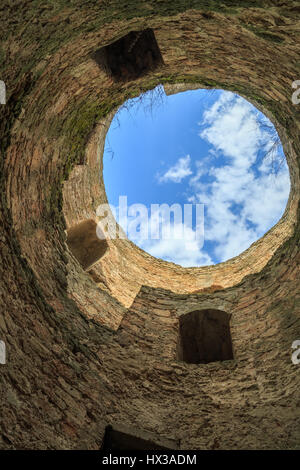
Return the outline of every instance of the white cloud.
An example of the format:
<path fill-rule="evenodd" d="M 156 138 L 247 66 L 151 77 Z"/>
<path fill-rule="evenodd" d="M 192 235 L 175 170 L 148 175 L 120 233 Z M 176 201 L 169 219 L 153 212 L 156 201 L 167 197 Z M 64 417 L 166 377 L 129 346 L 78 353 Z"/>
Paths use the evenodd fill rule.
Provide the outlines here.
<path fill-rule="evenodd" d="M 259 150 L 265 152 L 270 149 L 272 138 L 268 129 L 269 121 L 257 113 L 250 104 L 243 99 L 228 92 L 223 92 L 220 98 L 210 109 L 205 112 L 199 135 L 212 145 L 216 156 L 206 171 L 192 177 L 189 182 L 194 191 L 189 200 L 206 203 L 206 220 L 205 239 L 215 243 L 214 253 L 218 261 L 224 261 L 239 254 L 247 248 L 277 222 L 284 211 L 290 188 L 288 169 L 286 163 L 280 166 L 276 174 L 272 173 L 272 159 L 265 158 L 259 166 L 258 163 Z M 204 182 L 207 175 L 213 178 L 211 183 Z M 279 160 L 280 156 L 275 152 L 271 158 Z M 217 160 L 222 157 L 222 166 Z"/>
<path fill-rule="evenodd" d="M 187 247 L 183 240 L 171 239 L 166 240 L 162 239 L 163 240 L 150 240 L 144 241 L 138 245 L 153 256 L 178 264 L 184 267 L 200 266 L 214 264 L 214 263 L 210 256 L 199 248 L 197 246 L 196 242 L 191 244 Z"/>
<path fill-rule="evenodd" d="M 284 210 L 289 193 L 290 185 L 288 170 L 286 167 L 276 177 L 273 174 L 263 175 L 255 180 L 252 187 L 252 193 L 245 203 L 242 212 L 242 217 L 247 219 L 257 226 L 256 230 L 259 235 L 259 237 L 278 221 Z"/>
<path fill-rule="evenodd" d="M 185 219 L 183 222 L 181 218 L 181 221 L 173 222 L 171 220 L 170 229 L 170 234 L 167 239 L 160 236 L 160 239 L 145 239 L 141 237 L 134 240 L 140 247 L 153 256 L 178 264 L 185 267 L 199 266 L 213 264 L 213 261 L 209 255 L 202 250 L 203 244 L 203 236 L 201 230 L 198 234 Z M 156 225 L 157 222 L 156 213 L 152 211 L 149 220 L 149 228 L 151 224 Z M 160 223 L 161 231 L 163 225 L 170 222 L 170 219 L 164 219 L 164 216 L 160 213 Z M 149 236 L 151 231 L 149 230 Z"/>
<path fill-rule="evenodd" d="M 171 167 L 162 175 L 157 175 L 157 178 L 160 183 L 172 181 L 170 182 L 179 183 L 188 176 L 192 175 L 192 172 L 190 166 L 190 155 L 186 155 L 185 157 L 179 158 L 175 165 Z"/>
<path fill-rule="evenodd" d="M 230 157 L 236 167 L 247 168 L 254 163 L 256 156 L 258 150 L 261 146 L 264 134 L 261 130 L 252 106 L 241 98 L 232 98 L 234 95 L 225 91 L 221 97 L 212 107 L 212 108 L 204 113 L 204 124 L 207 126 L 199 135 L 211 144 L 226 157 Z"/>
<path fill-rule="evenodd" d="M 209 163 L 210 157 L 208 156 L 199 161 L 199 160 L 195 161 L 196 171 L 196 172 L 189 180 L 189 185 L 194 188 L 192 189 L 203 190 L 204 186 L 202 182 L 201 184 L 201 179 L 207 172 L 207 167 L 211 164 Z M 191 198 L 193 197 L 192 195 Z"/>

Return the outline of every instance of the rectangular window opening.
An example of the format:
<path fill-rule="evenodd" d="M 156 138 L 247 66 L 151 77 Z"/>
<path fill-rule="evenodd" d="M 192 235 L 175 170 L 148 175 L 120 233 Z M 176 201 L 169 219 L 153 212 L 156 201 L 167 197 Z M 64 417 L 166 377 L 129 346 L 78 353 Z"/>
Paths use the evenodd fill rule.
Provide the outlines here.
<path fill-rule="evenodd" d="M 187 313 L 179 318 L 179 334 L 177 350 L 177 360 L 194 364 L 204 364 L 212 362 L 229 360 L 233 360 L 233 352 L 230 328 L 230 316 L 227 312 L 211 309 L 199 310 Z"/>
<path fill-rule="evenodd" d="M 134 80 L 156 69 L 163 64 L 163 59 L 153 30 L 149 28 L 141 31 L 132 31 L 125 36 L 114 42 L 100 49 L 93 54 L 93 58 L 99 66 L 102 69 L 117 82 L 125 82 Z"/>

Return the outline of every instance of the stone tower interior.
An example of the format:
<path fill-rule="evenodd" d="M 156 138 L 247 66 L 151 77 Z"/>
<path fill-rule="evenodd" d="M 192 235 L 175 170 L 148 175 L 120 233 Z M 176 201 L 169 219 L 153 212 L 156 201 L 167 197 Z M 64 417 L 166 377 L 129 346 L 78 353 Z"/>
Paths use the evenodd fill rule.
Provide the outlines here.
<path fill-rule="evenodd" d="M 300 77 L 300 1 L 193 0 L 159 1 L 62 1 L 1 0 L 0 78 L 6 84 L 6 104 L 0 105 L 1 179 L 0 219 L 1 223 L 0 339 L 6 344 L 6 363 L 0 365 L 0 449 L 99 449 L 111 444 L 112 448 L 188 449 L 300 449 L 300 367 L 291 362 L 291 344 L 300 337 L 299 250 L 300 225 L 299 216 L 300 106 L 292 103 L 292 83 Z M 222 264 L 188 269 L 150 256 L 127 239 L 100 239 L 95 237 L 96 208 L 107 201 L 102 172 L 105 135 L 119 106 L 127 100 L 155 87 L 160 83 L 169 94 L 191 89 L 216 88 L 233 91 L 246 98 L 272 120 L 280 137 L 290 170 L 291 190 L 286 210 L 278 223 L 246 251 Z"/>

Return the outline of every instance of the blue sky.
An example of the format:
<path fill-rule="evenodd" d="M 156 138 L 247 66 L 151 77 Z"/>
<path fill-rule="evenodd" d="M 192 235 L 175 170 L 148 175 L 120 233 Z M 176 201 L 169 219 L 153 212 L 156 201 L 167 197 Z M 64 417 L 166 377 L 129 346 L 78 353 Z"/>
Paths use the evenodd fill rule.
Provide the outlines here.
<path fill-rule="evenodd" d="M 281 145 L 274 144 L 278 136 L 270 121 L 245 100 L 237 95 L 220 90 L 197 90 L 166 96 L 162 87 L 145 95 L 143 100 L 133 99 L 117 113 L 107 134 L 104 156 L 104 180 L 109 203 L 118 207 L 119 196 L 127 195 L 128 204 L 141 203 L 150 209 L 150 204 L 204 204 L 204 241 L 188 243 L 175 237 L 167 240 L 151 240 L 139 236 L 132 240 L 151 255 L 185 266 L 199 266 L 219 263 L 240 254 L 274 225 L 283 214 L 287 201 L 290 187 L 288 170 Z M 194 224 L 188 231 L 195 231 Z"/>

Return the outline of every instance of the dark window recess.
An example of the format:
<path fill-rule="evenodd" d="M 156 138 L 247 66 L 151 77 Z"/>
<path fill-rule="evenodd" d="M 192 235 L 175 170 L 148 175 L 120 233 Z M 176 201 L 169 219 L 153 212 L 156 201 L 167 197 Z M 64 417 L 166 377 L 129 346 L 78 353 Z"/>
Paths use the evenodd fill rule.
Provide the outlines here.
<path fill-rule="evenodd" d="M 233 354 L 230 330 L 230 315 L 223 311 L 211 309 L 194 311 L 181 316 L 179 319 L 179 335 L 177 355 L 178 360 L 195 364 L 229 360 L 233 359 Z"/>
<path fill-rule="evenodd" d="M 100 451 L 132 450 L 130 451 L 139 450 L 161 450 L 178 449 L 177 445 L 174 445 L 174 441 L 167 440 L 167 444 L 171 443 L 169 447 L 163 446 L 161 442 L 159 444 L 154 442 L 152 436 L 144 433 L 137 433 L 140 435 L 133 435 L 126 432 L 115 429 L 110 425 L 106 427 L 102 445 Z"/>
<path fill-rule="evenodd" d="M 108 248 L 107 240 L 98 238 L 96 231 L 97 225 L 95 221 L 91 219 L 82 222 L 70 228 L 67 233 L 67 239 L 66 241 L 69 248 L 72 253 L 77 259 L 84 269 L 87 270 L 97 262 L 104 254 Z"/>
<path fill-rule="evenodd" d="M 100 49 L 93 54 L 93 58 L 101 68 L 115 80 L 124 82 L 136 79 L 157 68 L 163 64 L 162 56 L 152 29 L 147 29 L 142 31 L 131 31 L 130 33 L 113 43 Z"/>

